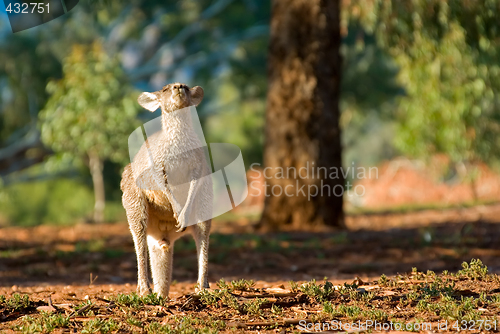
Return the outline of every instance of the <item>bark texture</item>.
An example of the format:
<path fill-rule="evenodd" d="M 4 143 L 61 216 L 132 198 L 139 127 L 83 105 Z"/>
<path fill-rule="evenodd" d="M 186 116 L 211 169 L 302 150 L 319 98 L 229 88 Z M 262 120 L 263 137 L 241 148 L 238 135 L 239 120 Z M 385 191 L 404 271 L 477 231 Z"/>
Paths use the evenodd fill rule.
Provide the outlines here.
<path fill-rule="evenodd" d="M 339 51 L 341 41 L 339 16 L 340 12 L 339 0 L 273 0 L 268 65 L 269 84 L 267 102 L 264 165 L 271 168 L 266 171 L 266 195 L 265 206 L 260 226 L 265 229 L 295 230 L 308 229 L 322 229 L 330 227 L 344 227 L 343 203 L 342 196 L 337 196 L 332 193 L 340 194 L 343 189 L 344 180 L 340 171 L 341 163 L 341 138 L 339 124 L 339 98 L 341 57 Z M 332 175 L 333 167 L 338 169 L 337 175 Z M 315 186 L 319 190 L 315 195 Z"/>

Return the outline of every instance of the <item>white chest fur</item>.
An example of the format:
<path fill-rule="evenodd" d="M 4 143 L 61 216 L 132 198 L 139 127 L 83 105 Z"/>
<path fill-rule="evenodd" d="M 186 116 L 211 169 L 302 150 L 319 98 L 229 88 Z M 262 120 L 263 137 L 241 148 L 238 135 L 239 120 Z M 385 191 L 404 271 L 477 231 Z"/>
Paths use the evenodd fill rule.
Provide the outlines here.
<path fill-rule="evenodd" d="M 211 218 L 212 192 L 211 171 L 207 162 L 205 152 L 205 143 L 201 141 L 194 128 L 191 114 L 196 109 L 186 108 L 169 113 L 162 113 L 162 130 L 149 137 L 134 159 L 133 165 L 134 175 L 137 185 L 145 190 L 150 200 L 159 205 L 163 204 L 167 198 L 177 216 L 187 203 L 189 193 L 192 182 L 196 180 L 199 184 L 190 209 L 190 224 L 197 223 Z"/>

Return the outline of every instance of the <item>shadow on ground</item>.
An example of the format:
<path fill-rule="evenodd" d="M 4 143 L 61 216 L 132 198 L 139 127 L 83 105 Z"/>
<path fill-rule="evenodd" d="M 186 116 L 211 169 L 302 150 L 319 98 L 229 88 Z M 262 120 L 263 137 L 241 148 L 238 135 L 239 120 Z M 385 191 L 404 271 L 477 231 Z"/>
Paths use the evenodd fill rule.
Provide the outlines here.
<path fill-rule="evenodd" d="M 345 231 L 333 233 L 312 233 L 244 234 L 214 233 L 211 237 L 209 279 L 214 282 L 220 279 L 247 279 L 273 281 L 324 279 L 348 280 L 356 277 L 365 278 L 411 272 L 413 266 L 422 271 L 432 270 L 438 272 L 444 270 L 457 271 L 462 263 L 476 257 L 489 267 L 491 273 L 500 273 L 500 223 L 490 220 L 479 221 L 426 223 L 410 227 L 390 225 L 389 229 Z M 0 285 L 6 287 L 13 286 L 68 284 L 88 284 L 91 280 L 98 284 L 136 282 L 136 263 L 132 240 L 127 224 L 81 225 L 69 227 L 42 226 L 31 228 L 0 228 Z M 194 243 L 189 237 L 178 241 L 175 246 L 174 265 L 174 280 L 191 282 L 196 280 L 196 252 Z M 366 216 L 359 219 L 365 221 Z"/>

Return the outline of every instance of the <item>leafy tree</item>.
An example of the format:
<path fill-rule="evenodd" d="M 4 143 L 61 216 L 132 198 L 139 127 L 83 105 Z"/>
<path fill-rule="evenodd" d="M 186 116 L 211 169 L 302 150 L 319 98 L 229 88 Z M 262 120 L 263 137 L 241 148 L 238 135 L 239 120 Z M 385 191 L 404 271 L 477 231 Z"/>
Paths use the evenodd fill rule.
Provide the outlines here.
<path fill-rule="evenodd" d="M 38 112 L 44 104 L 47 98 L 45 87 L 50 76 L 60 76 L 60 67 L 56 58 L 44 48 L 42 43 L 34 35 L 19 33 L 8 39 L 4 38 L 0 39 L 0 95 L 0 175 L 3 176 L 13 172 L 30 166 L 42 160 L 48 152 L 42 145 L 36 125 Z"/>
<path fill-rule="evenodd" d="M 396 145 L 403 152 L 414 157 L 428 157 L 435 153 L 445 153 L 455 162 L 464 163 L 480 160 L 490 163 L 498 161 L 500 133 L 500 30 L 498 24 L 500 5 L 495 0 L 460 1 L 425 0 L 413 1 L 355 0 L 350 3 L 348 13 L 359 18 L 366 28 L 376 32 L 379 44 L 393 57 L 399 68 L 398 81 L 405 89 L 405 95 L 399 99 L 397 117 L 400 124 L 396 138 Z"/>
<path fill-rule="evenodd" d="M 94 218 L 95 222 L 102 222 L 105 203 L 105 192 L 102 172 L 104 159 L 122 162 L 128 159 L 127 143 L 129 134 L 133 131 L 136 126 L 135 118 L 138 110 L 134 94 L 120 65 L 118 59 L 108 56 L 100 43 L 96 42 L 89 46 L 79 45 L 74 45 L 72 51 L 63 63 L 63 78 L 58 81 L 51 81 L 47 86 L 47 90 L 51 95 L 45 107 L 40 113 L 40 122 L 42 141 L 55 151 L 64 154 L 87 164 L 91 172 L 94 188 L 95 199 Z"/>
<path fill-rule="evenodd" d="M 135 0 L 125 3 L 114 0 L 99 1 L 93 0 L 80 2 L 77 8 L 38 29 L 32 29 L 16 34 L 9 33 L 0 44 L 0 56 L 4 60 L 0 66 L 0 105 L 6 117 L 0 120 L 0 145 L 9 146 L 5 153 L 0 149 L 0 173 L 7 169 L 6 174 L 32 164 L 25 164 L 26 156 L 19 157 L 23 164 L 14 165 L 6 154 L 12 152 L 11 142 L 19 142 L 20 133 L 13 134 L 14 130 L 28 128 L 31 116 L 35 121 L 39 111 L 45 104 L 47 96 L 45 89 L 48 78 L 59 78 L 61 74 L 61 61 L 69 54 L 72 43 L 89 44 L 99 38 L 109 54 L 120 54 L 122 64 L 132 84 L 142 90 L 155 90 L 168 82 L 183 81 L 203 86 L 207 97 L 200 111 L 203 119 L 207 114 L 217 114 L 222 107 L 216 101 L 209 103 L 212 97 L 217 96 L 221 73 L 228 73 L 229 81 L 238 86 L 242 103 L 257 98 L 263 101 L 266 92 L 265 79 L 265 61 L 268 32 L 269 5 L 267 0 L 188 0 L 175 2 Z M 40 140 L 37 133 L 29 138 L 30 149 Z M 144 114 L 144 119 L 156 116 Z M 259 106 L 260 116 L 264 109 Z M 32 157 L 35 150 L 30 150 Z"/>
<path fill-rule="evenodd" d="M 343 166 L 352 166 L 353 161 L 357 166 L 371 166 L 378 163 L 382 160 L 391 158 L 396 154 L 393 143 L 394 135 L 394 113 L 397 97 L 401 96 L 404 92 L 397 80 L 398 69 L 394 61 L 387 52 L 377 44 L 375 35 L 362 27 L 357 20 L 345 21 L 344 35 L 341 48 L 342 60 L 342 74 L 340 108 L 341 112 L 340 124 L 342 128 Z M 353 176 L 347 176 L 348 180 Z"/>

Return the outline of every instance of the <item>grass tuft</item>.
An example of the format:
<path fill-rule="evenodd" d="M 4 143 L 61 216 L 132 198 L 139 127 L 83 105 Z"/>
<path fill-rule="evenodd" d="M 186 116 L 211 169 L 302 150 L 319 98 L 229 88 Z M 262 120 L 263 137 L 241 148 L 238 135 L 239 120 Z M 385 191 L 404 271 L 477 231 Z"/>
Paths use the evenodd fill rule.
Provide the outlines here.
<path fill-rule="evenodd" d="M 300 287 L 300 291 L 301 291 L 308 296 L 313 299 L 319 302 L 323 302 L 329 300 L 333 295 L 335 291 L 333 284 L 326 280 L 324 284 L 316 284 L 316 280 L 313 279 L 309 282 L 304 284 Z"/>
<path fill-rule="evenodd" d="M 16 293 L 9 298 L 7 298 L 3 295 L 0 295 L 0 307 L 6 309 L 10 311 L 20 311 L 26 309 L 28 309 L 34 306 L 28 295 L 21 295 Z"/>
<path fill-rule="evenodd" d="M 488 275 L 488 269 L 486 265 L 483 265 L 482 261 L 478 259 L 471 259 L 470 263 L 464 262 L 462 264 L 462 270 L 458 271 L 457 276 L 466 278 L 474 280 L 485 280 Z"/>

